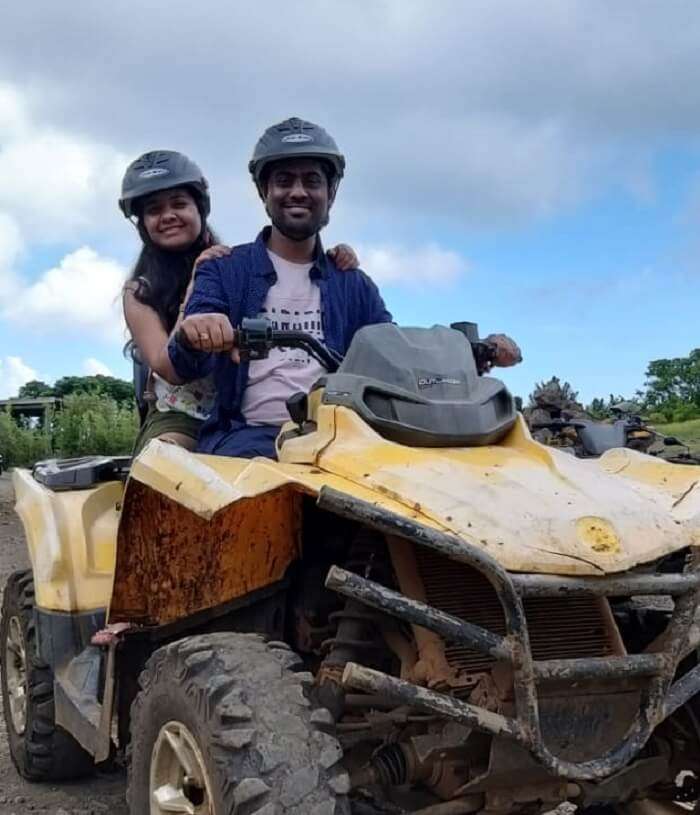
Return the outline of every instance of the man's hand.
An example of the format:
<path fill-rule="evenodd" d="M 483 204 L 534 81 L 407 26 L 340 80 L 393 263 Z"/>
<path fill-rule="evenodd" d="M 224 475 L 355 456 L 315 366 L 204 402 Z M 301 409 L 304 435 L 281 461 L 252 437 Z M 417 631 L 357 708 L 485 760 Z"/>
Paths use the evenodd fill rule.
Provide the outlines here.
<path fill-rule="evenodd" d="M 205 261 L 223 257 L 231 253 L 232 249 L 228 246 L 220 244 L 216 244 L 202 251 L 197 257 L 194 262 L 194 266 L 195 268 Z"/>
<path fill-rule="evenodd" d="M 341 271 L 347 271 L 359 267 L 359 259 L 353 248 L 346 244 L 341 243 L 334 247 L 329 249 L 327 253 Z"/>
<path fill-rule="evenodd" d="M 204 313 L 187 316 L 182 322 L 177 333 L 177 339 L 181 344 L 198 351 L 218 353 L 234 350 L 236 345 L 236 334 L 227 316 L 220 313 Z"/>
<path fill-rule="evenodd" d="M 497 355 L 494 364 L 500 367 L 510 367 L 522 362 L 522 355 L 519 346 L 510 338 L 504 334 L 492 334 L 487 337 L 485 341 L 492 343 L 497 347 Z"/>

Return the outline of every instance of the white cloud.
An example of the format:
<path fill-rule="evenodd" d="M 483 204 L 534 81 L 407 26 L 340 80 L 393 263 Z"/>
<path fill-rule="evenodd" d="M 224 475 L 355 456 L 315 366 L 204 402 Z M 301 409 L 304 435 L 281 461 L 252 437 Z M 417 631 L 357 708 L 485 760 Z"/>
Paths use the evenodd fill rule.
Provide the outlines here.
<path fill-rule="evenodd" d="M 348 178 L 340 196 L 364 208 L 390 209 L 404 221 L 407 210 L 452 217 L 468 224 L 542 218 L 613 185 L 623 185 L 643 201 L 652 195 L 653 157 L 661 143 L 697 134 L 700 124 L 700 88 L 693 80 L 700 66 L 698 31 L 700 12 L 693 4 L 612 4 L 599 0 L 548 0 L 532 5 L 513 0 L 444 0 L 437 8 L 427 0 L 308 1 L 303 17 L 305 37 L 293 42 L 285 34 L 299 24 L 299 8 L 282 0 L 267 0 L 270 13 L 265 19 L 238 4 L 209 0 L 178 9 L 177 19 L 169 16 L 166 0 L 152 0 L 148 7 L 166 23 L 167 35 L 156 39 L 134 29 L 135 0 L 97 6 L 89 0 L 74 0 L 68 11 L 50 0 L 11 4 L 0 37 L 0 51 L 9 76 L 31 77 L 49 118 L 71 121 L 74 132 L 94 134 L 95 143 L 111 142 L 117 132 L 130 153 L 159 145 L 185 149 L 196 157 L 213 180 L 215 223 L 226 213 L 232 226 L 256 204 L 241 192 L 247 158 L 260 131 L 278 117 L 298 113 L 326 124 L 348 154 Z M 10 97 L 7 119 L 23 122 L 37 117 L 23 98 Z M 208 38 L 192 36 L 204 14 L 221 47 L 212 51 Z M 31 30 L 34 47 L 30 56 L 16 31 Z M 273 44 L 264 63 L 257 59 L 261 36 Z M 216 120 L 219 139 L 194 123 Z M 172 52 L 187 51 L 188 61 L 173 68 Z M 249 65 L 255 63 L 256 96 L 251 99 Z M 149 53 L 148 83 L 143 81 L 142 54 Z M 336 33 L 340 19 L 346 48 L 339 47 Z M 104 52 L 121 54 L 120 61 L 102 60 Z M 48 155 L 40 139 L 36 141 L 36 156 Z M 274 49 L 275 40 L 286 37 L 284 52 Z M 86 36 L 85 19 L 100 36 Z M 38 28 L 32 23 L 39 12 L 45 24 Z"/>
<path fill-rule="evenodd" d="M 14 293 L 19 285 L 19 281 L 15 269 L 15 265 L 23 249 L 23 241 L 19 227 L 14 219 L 5 213 L 0 212 L 0 305 Z M 0 111 L 3 102 L 0 98 Z"/>
<path fill-rule="evenodd" d="M 110 376 L 114 375 L 108 366 L 99 360 L 92 357 L 88 357 L 83 362 L 83 370 L 86 375 L 91 376 L 97 375 Z"/>
<path fill-rule="evenodd" d="M 0 82 L 0 254 L 0 317 L 26 327 L 35 333 L 88 331 L 95 338 L 123 340 L 123 324 L 117 299 L 126 273 L 117 263 L 84 246 L 66 255 L 58 265 L 33 282 L 23 280 L 19 271 L 19 260 L 42 245 L 59 243 L 63 245 L 79 238 L 81 242 L 94 233 L 110 233 L 104 221 L 120 223 L 116 212 L 114 219 L 105 219 L 104 212 L 113 211 L 120 179 L 126 160 L 114 149 L 71 131 L 48 123 L 38 113 L 42 108 L 29 94 L 6 82 Z"/>
<path fill-rule="evenodd" d="M 452 284 L 467 272 L 469 265 L 465 258 L 453 251 L 446 250 L 434 244 L 412 248 L 395 245 L 358 246 L 362 267 L 378 285 L 391 284 L 414 286 L 426 283 L 446 286 Z"/>
<path fill-rule="evenodd" d="M 0 359 L 0 398 L 9 398 L 17 395 L 20 387 L 30 381 L 38 378 L 37 372 L 29 366 L 18 356 L 8 356 Z"/>
<path fill-rule="evenodd" d="M 27 113 L 26 104 L 16 87 L 13 86 L 8 83 L 0 83 L 0 130 L 6 139 L 8 133 L 12 133 L 14 137 L 20 137 L 26 126 L 27 118 Z"/>
<path fill-rule="evenodd" d="M 48 270 L 35 282 L 22 288 L 5 308 L 2 316 L 13 323 L 29 327 L 38 334 L 47 333 L 78 334 L 113 342 L 123 342 L 125 336 L 120 296 L 121 288 L 126 277 L 126 270 L 114 260 L 101 256 L 92 248 L 84 246 L 65 256 L 58 265 Z"/>
<path fill-rule="evenodd" d="M 110 145 L 101 144 L 79 133 L 45 122 L 18 88 L 5 82 L 0 83 L 0 214 L 10 215 L 26 235 L 31 234 L 33 242 L 44 243 L 69 239 L 88 230 L 105 230 L 105 212 L 115 212 L 114 222 L 118 223 L 115 207 L 121 176 L 128 160 Z"/>

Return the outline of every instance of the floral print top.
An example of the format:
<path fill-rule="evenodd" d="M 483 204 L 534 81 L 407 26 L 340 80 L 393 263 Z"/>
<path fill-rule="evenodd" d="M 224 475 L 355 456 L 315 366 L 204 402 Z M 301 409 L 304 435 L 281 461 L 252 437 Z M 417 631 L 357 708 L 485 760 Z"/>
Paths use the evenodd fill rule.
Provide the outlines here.
<path fill-rule="evenodd" d="M 172 385 L 154 373 L 153 378 L 153 383 L 156 399 L 155 403 L 156 409 L 162 412 L 175 411 L 181 412 L 200 420 L 206 420 L 212 411 L 215 399 L 215 387 L 212 375 L 183 385 Z"/>

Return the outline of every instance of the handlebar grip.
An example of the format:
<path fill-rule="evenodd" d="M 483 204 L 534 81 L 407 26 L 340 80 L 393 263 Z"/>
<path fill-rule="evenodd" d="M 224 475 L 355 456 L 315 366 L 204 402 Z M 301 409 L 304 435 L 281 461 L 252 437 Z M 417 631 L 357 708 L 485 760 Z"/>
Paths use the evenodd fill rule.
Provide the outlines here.
<path fill-rule="evenodd" d="M 476 364 L 477 370 L 480 375 L 488 372 L 496 361 L 498 353 L 498 349 L 497 344 L 481 340 L 471 342 L 472 350 Z"/>

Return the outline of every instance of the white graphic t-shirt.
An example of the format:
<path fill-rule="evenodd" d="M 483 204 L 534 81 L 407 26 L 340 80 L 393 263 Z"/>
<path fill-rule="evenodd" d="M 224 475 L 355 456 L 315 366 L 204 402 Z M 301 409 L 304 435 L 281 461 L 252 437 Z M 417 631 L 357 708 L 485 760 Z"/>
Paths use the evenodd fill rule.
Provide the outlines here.
<path fill-rule="evenodd" d="M 299 391 L 308 392 L 317 379 L 326 373 L 325 368 L 303 350 L 290 348 L 271 349 L 268 359 L 250 362 L 248 383 L 243 397 L 242 412 L 248 425 L 279 425 L 289 420 L 286 402 L 288 397 Z M 290 262 L 267 250 L 277 276 L 277 281 L 269 290 L 259 317 L 269 320 L 275 330 L 299 330 L 307 332 L 320 340 L 324 339 L 321 316 L 320 288 L 308 277 L 313 263 L 299 264 Z"/>

